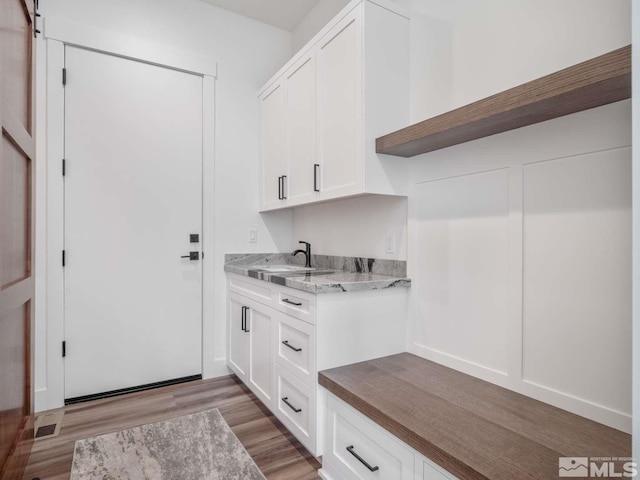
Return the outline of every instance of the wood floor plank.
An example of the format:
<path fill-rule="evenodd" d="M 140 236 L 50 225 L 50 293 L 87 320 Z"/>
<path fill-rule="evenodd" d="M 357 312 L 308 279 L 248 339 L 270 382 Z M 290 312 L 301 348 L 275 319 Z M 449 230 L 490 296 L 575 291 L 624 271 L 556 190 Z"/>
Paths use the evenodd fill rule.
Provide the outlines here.
<path fill-rule="evenodd" d="M 30 480 L 38 476 L 41 480 L 69 480 L 75 441 L 80 439 L 202 411 L 217 408 L 268 480 L 315 480 L 320 478 L 317 474 L 320 464 L 286 429 L 260 401 L 233 375 L 215 379 L 198 381 L 68 406 L 64 408 L 65 413 L 61 430 L 57 437 L 41 439 L 35 442 L 23 480 Z"/>

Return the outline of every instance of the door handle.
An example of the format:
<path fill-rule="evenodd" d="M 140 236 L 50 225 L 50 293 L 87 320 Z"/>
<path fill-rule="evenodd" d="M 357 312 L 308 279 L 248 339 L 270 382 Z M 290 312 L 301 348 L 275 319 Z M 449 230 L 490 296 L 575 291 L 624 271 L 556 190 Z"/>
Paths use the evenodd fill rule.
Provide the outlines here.
<path fill-rule="evenodd" d="M 192 251 L 187 255 L 182 256 L 179 258 L 187 258 L 191 261 L 199 260 L 200 258 L 199 252 L 197 251 Z"/>
<path fill-rule="evenodd" d="M 318 185 L 318 176 L 319 178 L 318 172 L 320 165 L 318 164 L 314 164 L 314 192 L 320 192 L 320 189 Z"/>
<path fill-rule="evenodd" d="M 242 310 L 242 319 L 241 328 L 243 332 L 248 333 L 249 331 L 248 327 L 247 326 L 247 311 L 249 311 L 249 307 L 243 305 Z"/>

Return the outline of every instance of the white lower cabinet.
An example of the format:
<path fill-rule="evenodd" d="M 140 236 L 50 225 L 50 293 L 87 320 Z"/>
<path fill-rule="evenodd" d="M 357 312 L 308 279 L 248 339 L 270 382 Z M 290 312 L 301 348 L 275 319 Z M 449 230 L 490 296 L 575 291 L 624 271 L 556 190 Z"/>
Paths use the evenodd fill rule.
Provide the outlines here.
<path fill-rule="evenodd" d="M 228 273 L 228 366 L 312 454 L 322 456 L 326 391 L 317 385 L 317 371 L 402 352 L 405 348 L 405 327 L 408 291 L 404 288 L 316 295 L 266 282 Z"/>
<path fill-rule="evenodd" d="M 275 331 L 275 311 L 255 301 L 236 294 L 230 294 L 228 298 L 228 313 L 229 317 L 228 328 L 228 363 L 243 382 L 248 385 L 260 400 L 267 405 L 272 402 L 274 389 L 273 376 L 273 361 L 274 353 L 273 342 L 264 340 L 271 338 Z"/>
<path fill-rule="evenodd" d="M 451 480 L 456 478 L 446 473 L 432 462 L 400 440 L 333 395 L 328 393 L 327 410 L 325 424 L 325 444 L 322 469 L 319 473 L 322 478 L 329 480 Z"/>
<path fill-rule="evenodd" d="M 264 340 L 273 338 L 275 327 L 275 311 L 258 303 L 251 302 L 246 311 L 245 328 L 249 336 L 249 385 L 256 395 L 267 405 L 272 402 L 274 390 L 273 379 L 274 367 L 273 363 L 274 349 L 273 342 Z"/>
<path fill-rule="evenodd" d="M 228 335 L 227 358 L 228 365 L 232 368 L 238 377 L 246 384 L 248 380 L 249 346 L 249 339 L 244 327 L 245 319 L 246 299 L 236 294 L 229 294 L 227 302 L 228 326 Z"/>

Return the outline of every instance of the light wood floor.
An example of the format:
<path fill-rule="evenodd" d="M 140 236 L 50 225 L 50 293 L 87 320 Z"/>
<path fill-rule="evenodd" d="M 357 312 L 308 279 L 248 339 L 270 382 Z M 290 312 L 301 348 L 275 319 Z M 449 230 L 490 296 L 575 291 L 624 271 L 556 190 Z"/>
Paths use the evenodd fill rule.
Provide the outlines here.
<path fill-rule="evenodd" d="M 23 479 L 28 480 L 38 477 L 42 480 L 69 480 L 75 440 L 115 431 L 214 408 L 218 408 L 224 418 L 268 480 L 313 480 L 321 478 L 316 474 L 321 465 L 284 427 L 234 375 L 210 380 L 197 381 L 153 390 L 79 404 L 66 407 L 62 428 L 58 437 L 36 441 Z"/>

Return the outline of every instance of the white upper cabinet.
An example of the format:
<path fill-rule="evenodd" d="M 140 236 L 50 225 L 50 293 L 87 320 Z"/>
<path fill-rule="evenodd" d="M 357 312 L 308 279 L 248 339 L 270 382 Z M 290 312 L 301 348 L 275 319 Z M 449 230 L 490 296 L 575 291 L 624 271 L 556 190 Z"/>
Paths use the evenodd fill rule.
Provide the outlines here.
<path fill-rule="evenodd" d="M 406 195 L 406 164 L 396 159 L 375 153 L 375 139 L 383 134 L 404 127 L 409 121 L 409 17 L 395 5 L 382 0 L 354 0 L 349 4 L 260 90 L 261 112 L 261 211 L 265 211 L 362 194 Z"/>
<path fill-rule="evenodd" d="M 317 200 L 318 180 L 316 139 L 317 135 L 316 102 L 316 52 L 312 49 L 287 70 L 284 76 L 285 102 L 285 131 L 286 153 L 289 169 L 287 202 L 296 203 L 304 203 Z"/>
<path fill-rule="evenodd" d="M 361 16 L 358 8 L 346 17 L 322 39 L 317 48 L 319 71 L 319 116 L 318 114 L 322 186 L 321 190 L 323 198 L 330 198 L 362 192 L 362 146 L 360 140 L 362 133 L 362 63 L 360 59 L 361 45 Z"/>
<path fill-rule="evenodd" d="M 261 202 L 264 209 L 278 208 L 283 197 L 283 186 L 286 187 L 287 165 L 287 160 L 285 155 L 284 118 L 284 97 L 282 84 L 279 80 L 267 90 L 260 99 L 261 105 L 261 156 L 262 164 L 261 187 Z"/>

